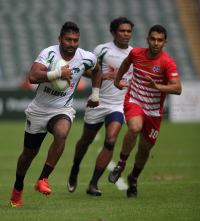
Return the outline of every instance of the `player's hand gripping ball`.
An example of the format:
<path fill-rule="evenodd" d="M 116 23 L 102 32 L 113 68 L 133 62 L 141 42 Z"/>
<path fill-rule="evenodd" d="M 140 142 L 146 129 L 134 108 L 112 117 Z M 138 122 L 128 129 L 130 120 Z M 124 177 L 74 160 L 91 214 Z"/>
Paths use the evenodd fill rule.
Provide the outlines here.
<path fill-rule="evenodd" d="M 69 86 L 69 82 L 66 79 L 58 78 L 52 81 L 51 82 L 55 90 L 59 91 L 63 91 L 67 89 L 66 88 Z M 68 64 L 66 60 L 65 62 L 65 60 L 61 58 L 55 61 L 54 62 L 52 67 L 52 71 L 60 70 L 62 67 Z"/>

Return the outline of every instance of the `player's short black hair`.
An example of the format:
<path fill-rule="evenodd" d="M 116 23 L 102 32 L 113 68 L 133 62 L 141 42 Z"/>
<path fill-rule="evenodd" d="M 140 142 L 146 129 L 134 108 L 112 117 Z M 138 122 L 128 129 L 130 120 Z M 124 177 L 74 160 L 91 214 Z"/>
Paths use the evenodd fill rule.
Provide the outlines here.
<path fill-rule="evenodd" d="M 79 28 L 74 22 L 69 21 L 64 23 L 60 32 L 60 33 L 61 38 L 64 34 L 65 35 L 66 32 L 71 32 L 80 33 L 80 29 Z"/>
<path fill-rule="evenodd" d="M 112 21 L 111 20 L 110 27 L 110 31 L 111 33 L 114 32 L 116 33 L 119 26 L 120 25 L 126 23 L 131 25 L 131 29 L 133 28 L 134 24 L 133 25 L 132 21 L 129 20 L 125 17 L 121 17 L 117 18 Z"/>
<path fill-rule="evenodd" d="M 159 25 L 155 25 L 151 27 L 149 31 L 149 37 L 151 33 L 152 32 L 156 32 L 160 34 L 163 33 L 165 37 L 165 41 L 167 38 L 167 32 L 165 28 L 163 26 Z"/>

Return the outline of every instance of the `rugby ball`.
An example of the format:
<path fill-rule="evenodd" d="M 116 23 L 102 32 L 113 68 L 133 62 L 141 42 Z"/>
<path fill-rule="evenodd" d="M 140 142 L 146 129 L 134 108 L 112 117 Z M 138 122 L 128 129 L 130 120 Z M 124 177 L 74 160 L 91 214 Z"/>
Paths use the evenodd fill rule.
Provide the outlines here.
<path fill-rule="evenodd" d="M 54 89 L 58 91 L 62 91 L 66 90 L 66 89 L 69 85 L 68 81 L 64 79 L 60 78 L 58 78 L 52 81 L 51 82 L 53 86 Z M 62 67 L 68 64 L 64 59 L 61 58 L 55 61 L 54 62 L 52 67 L 52 71 L 60 70 Z"/>

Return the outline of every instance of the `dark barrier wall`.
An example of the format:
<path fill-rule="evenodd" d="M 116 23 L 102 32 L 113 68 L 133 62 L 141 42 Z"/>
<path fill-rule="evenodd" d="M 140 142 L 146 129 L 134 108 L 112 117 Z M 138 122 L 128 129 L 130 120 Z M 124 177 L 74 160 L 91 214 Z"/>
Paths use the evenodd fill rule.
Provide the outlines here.
<path fill-rule="evenodd" d="M 13 120 L 16 119 L 25 119 L 25 116 L 24 111 L 27 107 L 28 105 L 33 99 L 36 93 L 35 91 L 21 91 L 17 90 L 15 91 L 0 91 L 0 120 L 4 119 L 8 120 L 9 119 Z M 80 91 L 76 91 L 74 99 L 74 103 L 73 107 L 76 111 L 76 118 L 83 118 L 84 114 L 85 107 L 89 96 L 91 93 L 91 88 L 87 88 L 87 89 Z M 167 99 L 166 99 L 164 111 L 164 118 L 168 118 L 168 110 Z"/>
<path fill-rule="evenodd" d="M 35 96 L 36 92 L 34 91 L 21 91 L 18 90 L 14 91 L 0 91 L 0 119 L 7 119 L 5 120 L 12 119 L 10 120 L 17 119 L 25 119 L 25 115 L 24 111 L 27 107 L 30 102 L 32 101 Z M 88 98 L 91 93 L 91 88 L 87 88 L 87 89 L 80 91 L 76 91 L 76 93 L 74 99 L 74 103 L 73 107 L 76 111 L 76 118 L 83 118 L 86 104 Z"/>

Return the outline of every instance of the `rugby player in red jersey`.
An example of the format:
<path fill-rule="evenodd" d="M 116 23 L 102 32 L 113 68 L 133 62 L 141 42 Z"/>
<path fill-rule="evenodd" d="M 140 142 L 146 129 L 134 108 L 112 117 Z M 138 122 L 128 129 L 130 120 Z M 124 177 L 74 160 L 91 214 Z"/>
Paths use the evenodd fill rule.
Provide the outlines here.
<path fill-rule="evenodd" d="M 167 44 L 167 32 L 165 28 L 160 25 L 154 25 L 150 30 L 146 41 L 149 46 L 148 48 L 135 48 L 130 51 L 129 55 L 125 58 L 120 67 L 114 83 L 117 88 L 122 89 L 124 85 L 121 80 L 123 76 L 127 71 L 132 63 L 134 67 L 134 71 L 130 86 L 125 98 L 124 105 L 124 112 L 128 128 L 128 129 L 124 137 L 122 148 L 120 155 L 120 159 L 116 167 L 110 173 L 108 178 L 110 182 L 115 183 L 118 179 L 125 168 L 126 162 L 130 154 L 136 143 L 136 138 L 140 135 L 137 154 L 136 152 L 134 167 L 132 171 L 128 176 L 128 182 L 129 186 L 127 190 L 127 197 L 133 198 L 137 196 L 137 180 L 149 157 L 150 151 L 156 142 L 160 128 L 163 112 L 164 101 L 167 93 L 181 95 L 182 89 L 180 79 L 175 61 L 166 53 L 162 50 Z"/>

